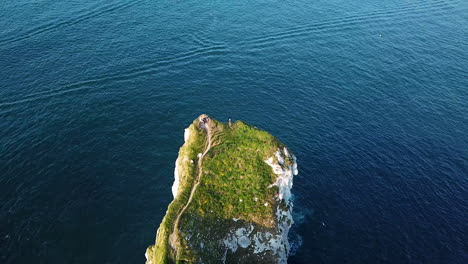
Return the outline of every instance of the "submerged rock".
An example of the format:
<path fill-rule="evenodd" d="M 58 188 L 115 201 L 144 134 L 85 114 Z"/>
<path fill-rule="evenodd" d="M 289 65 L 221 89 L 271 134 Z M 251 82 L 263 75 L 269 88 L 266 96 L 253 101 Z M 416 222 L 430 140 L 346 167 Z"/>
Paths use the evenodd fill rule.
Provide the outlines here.
<path fill-rule="evenodd" d="M 201 115 L 184 132 L 185 143 L 180 149 L 175 168 L 175 179 L 172 189 L 174 199 L 169 206 L 156 235 L 156 243 L 148 248 L 145 255 L 148 264 L 169 263 L 286 263 L 290 248 L 288 240 L 289 229 L 293 222 L 291 214 L 292 210 L 291 192 L 293 176 L 297 174 L 296 159 L 289 149 L 268 133 L 241 121 L 229 124 L 216 121 L 205 115 Z"/>

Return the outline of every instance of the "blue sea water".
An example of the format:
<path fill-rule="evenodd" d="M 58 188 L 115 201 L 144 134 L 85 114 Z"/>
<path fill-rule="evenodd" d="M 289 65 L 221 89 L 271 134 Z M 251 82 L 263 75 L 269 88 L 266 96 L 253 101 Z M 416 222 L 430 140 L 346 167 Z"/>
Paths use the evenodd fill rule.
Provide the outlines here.
<path fill-rule="evenodd" d="M 0 263 L 143 263 L 145 248 L 154 242 L 156 230 L 172 198 L 170 190 L 177 151 L 183 142 L 183 129 L 202 112 L 221 120 L 242 119 L 272 133 L 291 148 L 298 158 L 300 174 L 294 180 L 295 224 L 290 236 L 294 248 L 289 263 L 468 263 L 468 2 L 464 0 L 378 0 L 278 1 L 273 0 L 209 1 L 92 0 L 52 1 L 17 0 L 0 2 Z"/>

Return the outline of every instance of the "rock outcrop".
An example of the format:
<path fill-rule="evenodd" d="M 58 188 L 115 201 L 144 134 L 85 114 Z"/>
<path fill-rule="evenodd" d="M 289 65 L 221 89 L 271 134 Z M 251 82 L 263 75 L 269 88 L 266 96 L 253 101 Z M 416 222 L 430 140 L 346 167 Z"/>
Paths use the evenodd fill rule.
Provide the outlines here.
<path fill-rule="evenodd" d="M 175 178 L 172 190 L 174 197 L 158 230 L 155 244 L 146 250 L 147 264 L 169 263 L 286 263 L 290 248 L 288 240 L 289 227 L 293 224 L 292 213 L 291 189 L 293 184 L 293 176 L 298 173 L 296 159 L 289 149 L 268 133 L 240 121 L 228 125 L 202 115 L 185 130 L 184 136 L 185 142 L 179 152 L 174 174 Z"/>

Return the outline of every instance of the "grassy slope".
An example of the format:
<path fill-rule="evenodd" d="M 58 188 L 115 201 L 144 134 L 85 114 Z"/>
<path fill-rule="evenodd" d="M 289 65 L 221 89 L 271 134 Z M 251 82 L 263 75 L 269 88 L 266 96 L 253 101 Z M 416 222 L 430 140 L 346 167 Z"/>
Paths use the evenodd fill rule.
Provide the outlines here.
<path fill-rule="evenodd" d="M 279 147 L 280 143 L 268 133 L 238 120 L 230 129 L 226 124 L 217 122 L 214 136 L 216 144 L 206 156 L 204 162 L 204 173 L 203 178 L 189 211 L 202 217 L 209 213 L 217 218 L 226 219 L 239 218 L 248 222 L 254 222 L 266 226 L 272 226 L 270 220 L 274 220 L 272 204 L 274 203 L 274 195 L 277 189 L 273 188 L 266 188 L 276 179 L 271 168 L 263 161 L 272 156 Z M 266 202 L 270 206 L 264 206 Z"/>
<path fill-rule="evenodd" d="M 203 165 L 203 173 L 200 184 L 191 203 L 182 217 L 180 226 L 183 237 L 194 237 L 194 229 L 198 238 L 191 238 L 189 242 L 183 240 L 178 251 L 178 262 L 195 262 L 198 255 L 219 260 L 221 250 L 219 240 L 230 227 L 244 223 L 251 222 L 259 226 L 267 228 L 273 228 L 275 224 L 274 210 L 277 203 L 274 198 L 277 191 L 277 187 L 267 188 L 276 178 L 271 169 L 264 161 L 283 145 L 268 133 L 240 121 L 235 122 L 230 128 L 227 124 L 213 120 L 213 146 L 204 158 Z M 157 238 L 156 245 L 149 248 L 148 252 L 154 263 L 169 263 L 174 261 L 169 251 L 168 240 L 174 219 L 187 200 L 196 174 L 196 166 L 189 163 L 179 162 L 184 172 L 180 187 L 183 191 L 170 205 L 168 211 L 161 224 Z M 196 164 L 197 160 L 196 155 L 203 150 L 206 142 L 205 133 L 198 128 L 198 121 L 194 121 L 190 128 L 191 132 L 190 140 L 180 150 L 179 157 L 189 157 Z M 205 241 L 205 245 L 200 247 L 200 241 Z M 233 218 L 240 219 L 239 222 L 232 221 Z"/>
<path fill-rule="evenodd" d="M 178 213 L 187 201 L 196 176 L 197 170 L 196 166 L 198 157 L 197 158 L 198 153 L 202 152 L 206 143 L 206 134 L 201 131 L 198 127 L 199 122 L 196 119 L 189 127 L 190 135 L 186 143 L 180 148 L 178 164 L 179 168 L 179 191 L 178 195 L 171 203 L 168 207 L 166 214 L 161 223 L 157 235 L 155 245 L 150 246 L 147 250 L 147 255 L 152 264 L 163 263 L 171 263 L 172 255 L 169 244 L 169 236 L 172 232 L 172 225 Z M 189 162 L 193 159 L 193 163 Z"/>

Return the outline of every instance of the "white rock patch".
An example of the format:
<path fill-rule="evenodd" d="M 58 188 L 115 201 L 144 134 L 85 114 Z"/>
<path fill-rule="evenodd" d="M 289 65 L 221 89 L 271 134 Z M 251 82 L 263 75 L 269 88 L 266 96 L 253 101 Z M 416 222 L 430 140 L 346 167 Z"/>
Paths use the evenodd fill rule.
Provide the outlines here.
<path fill-rule="evenodd" d="M 278 175 L 276 182 L 270 186 L 278 186 L 279 190 L 279 200 L 283 199 L 287 202 L 289 201 L 291 194 L 291 190 L 293 183 L 293 176 L 298 174 L 297 166 L 296 162 L 296 158 L 294 155 L 290 155 L 285 147 L 282 154 L 280 149 L 274 153 L 277 158 L 278 163 L 274 163 L 274 159 L 275 158 L 271 157 L 265 161 L 268 165 L 272 167 L 274 173 Z M 285 159 L 283 155 L 285 155 L 288 154 L 288 157 L 293 160 L 293 165 L 288 165 L 284 164 Z"/>
<path fill-rule="evenodd" d="M 250 239 L 246 236 L 242 236 L 238 238 L 238 242 L 239 246 L 243 248 L 247 248 L 251 243 Z"/>
<path fill-rule="evenodd" d="M 188 142 L 186 141 L 188 140 L 190 135 L 190 131 L 189 128 L 186 128 L 184 131 L 184 142 Z"/>
<path fill-rule="evenodd" d="M 275 215 L 277 222 L 276 232 L 264 232 L 258 231 L 254 232 L 254 227 L 251 223 L 248 228 L 239 228 L 235 230 L 231 230 L 222 242 L 226 246 L 226 250 L 230 250 L 231 252 L 235 252 L 240 248 L 247 248 L 255 254 L 270 254 L 270 252 L 277 256 L 277 263 L 286 264 L 290 248 L 288 240 L 288 235 L 290 227 L 293 223 L 291 212 L 292 212 L 291 190 L 293 183 L 293 176 L 298 174 L 296 161 L 296 157 L 289 152 L 286 148 L 275 151 L 275 158 L 271 157 L 264 162 L 272 167 L 273 171 L 277 176 L 276 182 L 268 187 L 278 186 L 279 190 L 278 199 L 286 202 L 287 207 L 277 206 Z M 286 164 L 286 157 L 293 161 L 291 165 Z M 265 207 L 270 204 L 264 203 Z M 239 220 L 235 218 L 232 220 L 236 221 Z"/>
<path fill-rule="evenodd" d="M 254 244 L 255 248 L 254 252 L 260 253 L 266 250 L 272 250 L 278 257 L 278 263 L 287 263 L 287 258 L 289 253 L 290 247 L 288 240 L 289 229 L 293 222 L 291 213 L 292 211 L 291 191 L 293 184 L 293 176 L 298 174 L 296 159 L 294 155 L 290 154 L 286 147 L 275 152 L 275 154 L 278 163 L 275 163 L 273 156 L 264 161 L 272 167 L 273 172 L 278 176 L 275 183 L 268 187 L 278 186 L 279 192 L 278 197 L 280 201 L 284 200 L 288 206 L 286 210 L 282 210 L 279 205 L 277 208 L 276 215 L 278 224 L 277 226 L 279 234 L 274 235 L 268 232 L 264 233 L 257 233 L 254 238 Z M 285 164 L 285 156 L 292 160 L 292 165 Z"/>
<path fill-rule="evenodd" d="M 236 252 L 238 248 L 239 247 L 246 248 L 251 245 L 252 242 L 249 238 L 250 234 L 252 233 L 254 229 L 253 225 L 249 225 L 248 229 L 244 228 L 240 228 L 236 230 L 232 233 L 228 234 L 227 238 L 223 240 L 224 245 L 232 252 Z"/>
<path fill-rule="evenodd" d="M 180 160 L 179 157 L 176 160 L 175 164 L 174 175 L 174 181 L 172 187 L 172 193 L 174 198 L 176 198 L 178 194 L 179 184 L 180 178 L 179 180 L 179 175 L 178 171 L 179 167 L 178 164 Z M 186 128 L 184 131 L 184 144 L 187 142 L 190 136 L 190 132 L 189 128 Z M 192 162 L 193 164 L 193 161 Z"/>
<path fill-rule="evenodd" d="M 179 158 L 178 158 L 175 163 L 174 176 L 174 181 L 172 187 L 172 194 L 175 199 L 178 194 L 179 181 L 178 168 L 178 164 Z"/>

